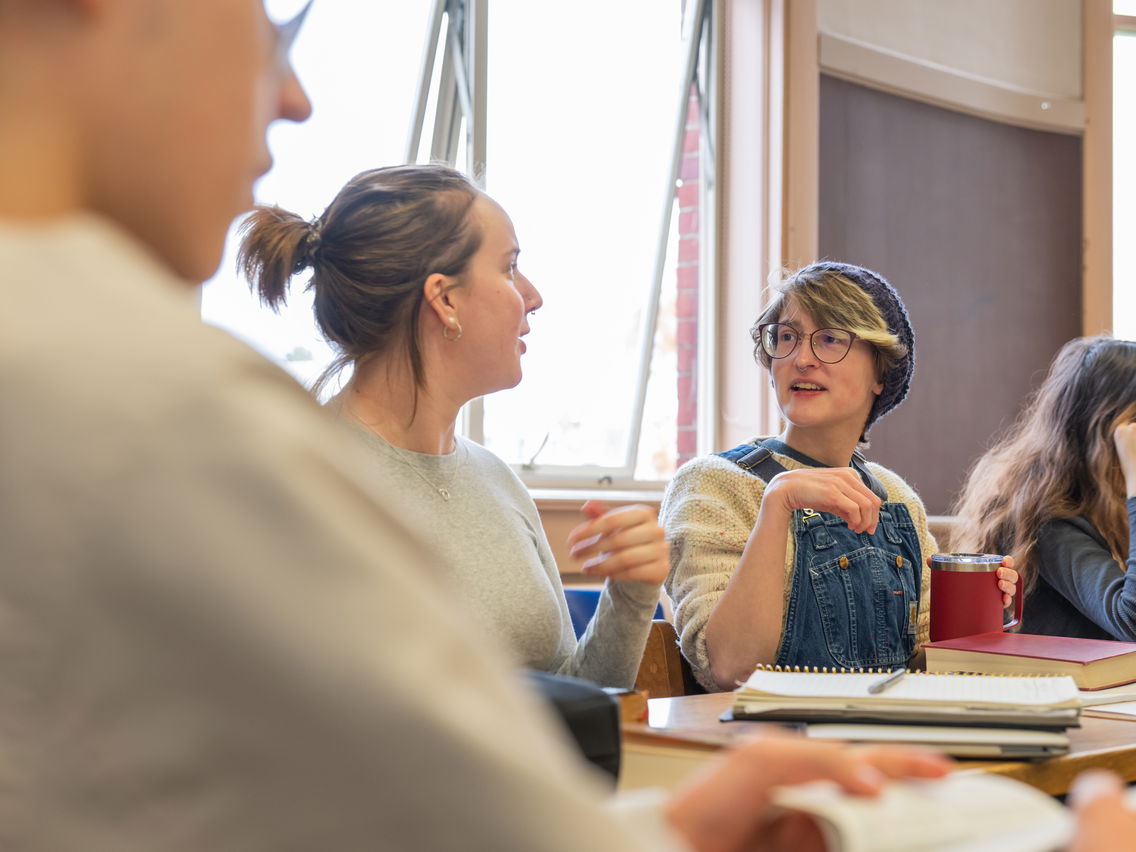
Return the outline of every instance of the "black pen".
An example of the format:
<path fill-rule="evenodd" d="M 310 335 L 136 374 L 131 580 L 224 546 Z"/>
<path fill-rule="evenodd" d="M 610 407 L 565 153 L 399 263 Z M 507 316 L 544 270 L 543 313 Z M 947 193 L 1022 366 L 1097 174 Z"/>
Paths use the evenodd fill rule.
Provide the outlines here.
<path fill-rule="evenodd" d="M 869 685 L 867 690 L 869 694 L 879 694 L 899 681 L 906 673 L 906 668 L 897 668 L 881 680 L 876 681 Z"/>

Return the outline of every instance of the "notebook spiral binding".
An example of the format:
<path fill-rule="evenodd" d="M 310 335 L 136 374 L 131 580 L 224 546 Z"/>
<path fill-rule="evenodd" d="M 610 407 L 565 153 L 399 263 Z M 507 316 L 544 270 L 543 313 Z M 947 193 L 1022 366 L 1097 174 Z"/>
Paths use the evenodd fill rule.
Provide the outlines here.
<path fill-rule="evenodd" d="M 882 675 L 891 674 L 895 669 L 875 668 L 853 668 L 790 666 L 759 664 L 754 669 L 758 671 L 817 674 L 877 674 Z M 906 674 L 915 676 L 928 675 L 941 675 L 983 677 L 1027 678 L 1042 678 L 1059 677 L 1063 675 L 1047 672 L 986 673 L 961 671 L 943 672 L 928 672 L 921 670 L 904 669 Z"/>

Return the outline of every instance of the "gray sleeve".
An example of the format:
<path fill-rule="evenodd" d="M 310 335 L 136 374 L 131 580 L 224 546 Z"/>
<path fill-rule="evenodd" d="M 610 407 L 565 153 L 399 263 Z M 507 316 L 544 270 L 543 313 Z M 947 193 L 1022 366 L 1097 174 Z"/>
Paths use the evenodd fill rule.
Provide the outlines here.
<path fill-rule="evenodd" d="M 580 765 L 545 712 L 510 676 L 494 643 L 473 628 L 442 588 L 435 558 L 351 473 L 359 459 L 333 451 L 338 436 L 297 405 L 280 408 L 274 424 L 196 405 L 190 426 L 135 438 L 112 469 L 104 452 L 83 487 L 92 493 L 68 514 L 53 493 L 60 543 L 75 541 L 75 551 L 25 562 L 37 570 L 6 573 L 5 600 L 23 602 L 2 640 L 11 666 L 0 689 L 5 795 L 0 811 L 7 846 L 32 849 L 218 849 L 273 850 L 396 848 L 405 850 L 646 848 L 603 809 L 603 786 Z M 10 534 L 4 548 L 11 557 L 20 543 Z"/>
<path fill-rule="evenodd" d="M 475 449 L 480 491 L 491 490 L 496 500 L 511 510 L 506 515 L 522 525 L 535 552 L 497 553 L 494 558 L 519 560 L 518 575 L 526 578 L 505 592 L 509 602 L 494 618 L 510 618 L 513 631 L 511 641 L 531 665 L 554 673 L 583 678 L 605 686 L 630 687 L 634 684 L 645 646 L 651 620 L 661 594 L 661 586 L 634 582 L 605 582 L 594 613 L 578 642 L 575 636 L 559 570 L 533 498 L 521 480 L 503 461 L 484 450 Z M 558 611 L 559 636 L 548 635 L 557 628 L 552 619 L 553 610 Z M 535 613 L 544 615 L 538 623 L 531 623 Z M 520 620 L 529 617 L 526 629 L 521 629 Z"/>
<path fill-rule="evenodd" d="M 1129 550 L 1126 567 L 1116 561 L 1098 532 L 1083 518 L 1062 519 L 1045 524 L 1039 536 L 1038 547 L 1039 572 L 1042 578 L 1068 601 L 1070 605 L 1115 638 L 1126 641 L 1136 641 L 1136 497 L 1127 501 L 1129 525 Z"/>
<path fill-rule="evenodd" d="M 594 613 L 578 641 L 572 627 L 559 570 L 537 516 L 536 526 L 541 532 L 538 548 L 541 562 L 549 582 L 555 590 L 562 616 L 560 643 L 554 673 L 587 679 L 603 686 L 629 688 L 634 685 L 645 646 L 650 624 L 661 594 L 661 586 L 635 582 L 605 582 Z"/>
<path fill-rule="evenodd" d="M 473 625 L 446 586 L 445 574 L 389 486 L 369 487 L 359 472 L 367 465 L 302 388 L 252 351 L 202 323 L 183 281 L 166 280 L 148 257 L 109 230 L 65 219 L 42 229 L 0 230 L 0 260 L 8 298 L 0 317 L 0 346 L 4 346 L 0 539 L 0 754 L 0 846 L 24 850 L 241 850 L 245 852 L 387 849 L 581 850 L 658 848 L 639 825 L 619 824 L 604 807 L 606 787 L 572 752 L 561 727 L 507 670 L 503 648 Z"/>
<path fill-rule="evenodd" d="M 644 650 L 651 621 L 660 597 L 660 586 L 632 581 L 615 583 L 608 580 L 604 585 L 596 610 L 579 640 L 574 652 L 560 669 L 560 673 L 586 678 L 602 685 L 630 688 L 634 685 Z"/>

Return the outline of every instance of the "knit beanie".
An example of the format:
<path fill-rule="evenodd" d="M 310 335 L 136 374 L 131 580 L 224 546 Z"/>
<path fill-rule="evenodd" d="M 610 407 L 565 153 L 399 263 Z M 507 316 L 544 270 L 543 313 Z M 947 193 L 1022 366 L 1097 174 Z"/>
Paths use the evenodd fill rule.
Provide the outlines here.
<path fill-rule="evenodd" d="M 820 262 L 809 266 L 799 272 L 806 275 L 816 272 L 837 274 L 853 282 L 869 295 L 883 319 L 888 329 L 907 348 L 907 354 L 894 366 L 885 373 L 882 380 L 883 389 L 877 397 L 869 414 L 864 430 L 865 435 L 875 421 L 899 405 L 908 394 L 914 369 L 915 356 L 914 347 L 914 335 L 905 306 L 892 286 L 880 275 L 860 266 L 834 262 Z"/>

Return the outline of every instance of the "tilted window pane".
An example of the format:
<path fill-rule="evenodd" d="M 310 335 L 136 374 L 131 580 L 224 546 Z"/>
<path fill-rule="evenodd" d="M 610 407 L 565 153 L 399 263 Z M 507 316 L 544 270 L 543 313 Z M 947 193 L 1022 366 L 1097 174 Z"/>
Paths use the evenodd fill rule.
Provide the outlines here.
<path fill-rule="evenodd" d="M 488 446 L 511 463 L 528 462 L 548 436 L 537 465 L 620 467 L 625 465 L 641 360 L 642 327 L 652 281 L 673 138 L 682 65 L 680 3 L 654 0 L 588 0 L 555 6 L 523 0 L 494 0 L 489 20 L 487 189 L 512 216 L 522 248 L 520 267 L 542 293 L 546 305 L 534 318 L 524 361 L 525 379 L 518 388 L 485 399 L 485 433 Z M 655 364 L 656 398 L 674 397 L 673 357 Z M 674 419 L 659 432 L 673 444 Z"/>

